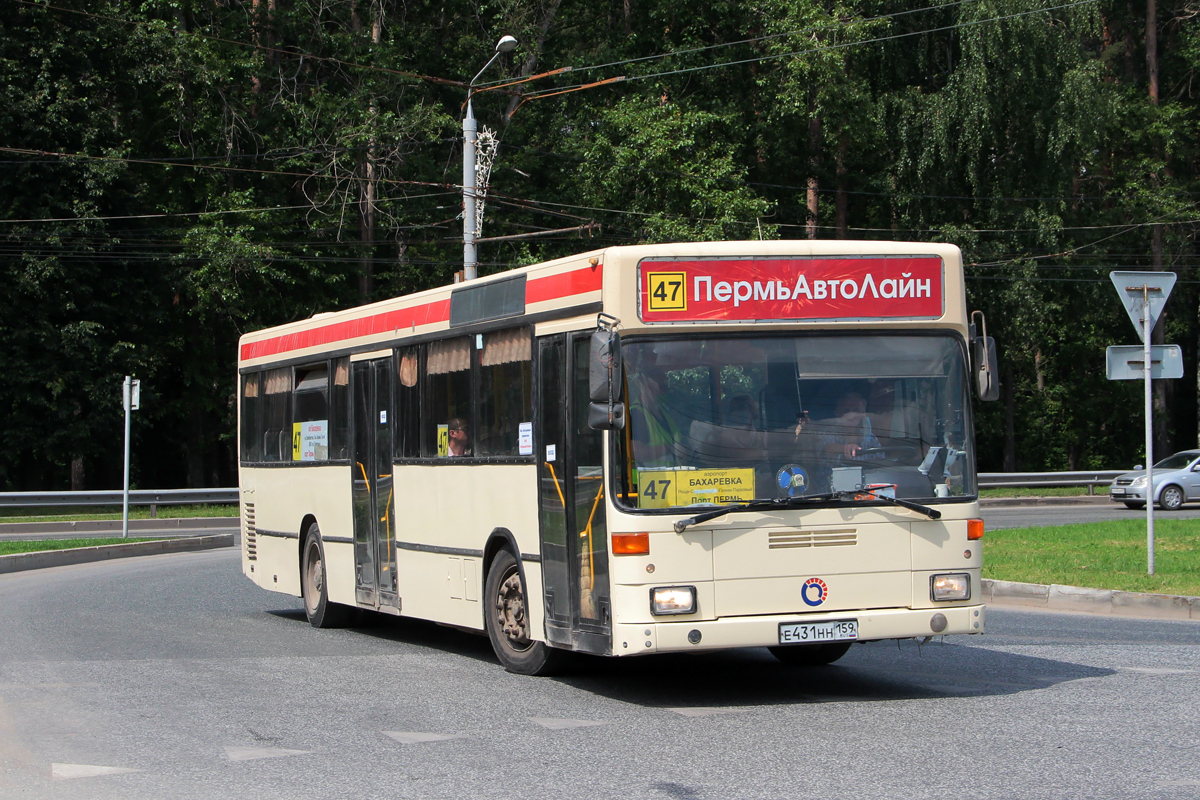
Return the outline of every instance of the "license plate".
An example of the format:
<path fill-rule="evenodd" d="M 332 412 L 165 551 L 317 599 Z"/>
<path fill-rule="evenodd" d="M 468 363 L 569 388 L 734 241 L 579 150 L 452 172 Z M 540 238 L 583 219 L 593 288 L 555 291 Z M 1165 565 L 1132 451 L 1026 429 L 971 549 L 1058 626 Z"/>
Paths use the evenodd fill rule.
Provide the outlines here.
<path fill-rule="evenodd" d="M 1121 488 L 1113 488 L 1110 493 L 1114 496 L 1122 496 L 1126 494 L 1125 489 Z"/>
<path fill-rule="evenodd" d="M 840 641 L 854 641 L 858 639 L 857 619 L 807 623 L 780 623 L 779 628 L 779 644 L 807 644 Z"/>

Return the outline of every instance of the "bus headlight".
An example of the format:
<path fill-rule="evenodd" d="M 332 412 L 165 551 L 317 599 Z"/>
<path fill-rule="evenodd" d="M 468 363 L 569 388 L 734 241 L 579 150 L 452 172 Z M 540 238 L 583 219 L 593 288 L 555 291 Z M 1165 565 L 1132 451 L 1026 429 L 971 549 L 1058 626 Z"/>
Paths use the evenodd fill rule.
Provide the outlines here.
<path fill-rule="evenodd" d="M 951 574 L 938 574 L 931 576 L 931 600 L 936 601 L 958 601 L 970 599 L 970 576 L 966 573 L 953 573 Z"/>
<path fill-rule="evenodd" d="M 696 591 L 694 586 L 673 586 L 671 587 L 659 587 L 651 589 L 651 610 L 654 615 L 674 615 L 693 614 L 696 609 Z"/>

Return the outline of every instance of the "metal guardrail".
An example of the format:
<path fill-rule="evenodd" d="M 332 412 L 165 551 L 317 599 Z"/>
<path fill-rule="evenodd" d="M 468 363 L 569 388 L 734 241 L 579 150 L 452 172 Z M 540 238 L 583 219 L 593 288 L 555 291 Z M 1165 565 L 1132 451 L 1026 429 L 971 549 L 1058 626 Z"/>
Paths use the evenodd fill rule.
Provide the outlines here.
<path fill-rule="evenodd" d="M 1063 487 L 1081 486 L 1092 487 L 1107 486 L 1118 476 L 1132 470 L 1101 470 L 1091 471 L 1032 473 L 979 473 L 978 478 L 979 487 L 985 489 L 1010 487 L 1015 488 Z"/>
<path fill-rule="evenodd" d="M 123 501 L 123 492 L 119 490 L 100 491 L 63 491 L 0 493 L 0 507 L 73 506 L 121 506 Z M 235 488 L 152 490 L 130 490 L 130 505 L 238 504 L 239 500 L 239 489 Z"/>
<path fill-rule="evenodd" d="M 1095 471 L 1027 473 L 979 473 L 978 486 L 985 489 L 1012 487 L 1017 488 L 1060 487 L 1083 486 L 1091 488 L 1109 485 L 1115 477 L 1130 470 L 1103 470 Z M 106 491 L 65 491 L 0 493 L 0 507 L 65 506 L 95 506 L 122 505 L 122 493 L 119 489 Z M 239 503 L 239 489 L 235 488 L 152 490 L 130 490 L 130 505 L 235 504 Z"/>

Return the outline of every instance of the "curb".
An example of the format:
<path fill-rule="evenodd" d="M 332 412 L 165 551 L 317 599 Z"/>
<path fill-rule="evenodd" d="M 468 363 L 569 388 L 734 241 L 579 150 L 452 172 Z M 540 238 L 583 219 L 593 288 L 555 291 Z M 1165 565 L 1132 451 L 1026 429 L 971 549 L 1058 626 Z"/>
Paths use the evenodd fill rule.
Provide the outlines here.
<path fill-rule="evenodd" d="M 1200 597 L 1181 596 L 1096 589 L 1055 584 L 1047 585 L 982 579 L 982 599 L 987 603 L 1004 606 L 1040 608 L 1055 611 L 1077 612 L 1127 617 L 1184 620 L 1200 620 Z"/>
<path fill-rule="evenodd" d="M 222 534 L 145 542 L 134 542 L 111 545 L 22 553 L 0 556 L 0 574 L 140 556 L 203 550 L 235 546 L 235 535 L 231 533 Z"/>
<path fill-rule="evenodd" d="M 1113 504 L 1106 494 L 1092 496 L 1082 495 L 1059 497 L 1016 497 L 980 498 L 979 503 L 981 508 L 994 507 L 1055 506 L 1092 505 Z"/>
<path fill-rule="evenodd" d="M 8 536 L 22 534 L 118 532 L 122 531 L 122 520 L 93 520 L 9 523 L 0 523 L 0 536 Z M 129 530 L 162 532 L 178 530 L 183 531 L 213 529 L 225 530 L 238 528 L 240 521 L 238 517 L 188 517 L 129 520 Z"/>

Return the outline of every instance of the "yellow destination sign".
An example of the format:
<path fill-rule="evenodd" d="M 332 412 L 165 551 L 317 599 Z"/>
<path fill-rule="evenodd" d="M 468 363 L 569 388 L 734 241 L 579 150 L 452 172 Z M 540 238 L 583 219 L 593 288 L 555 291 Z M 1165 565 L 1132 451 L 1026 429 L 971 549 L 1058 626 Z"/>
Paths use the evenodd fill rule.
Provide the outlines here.
<path fill-rule="evenodd" d="M 642 469 L 638 471 L 640 508 L 664 508 L 702 503 L 721 504 L 751 500 L 755 498 L 754 470 L 749 468 L 707 469 L 650 470 Z"/>

